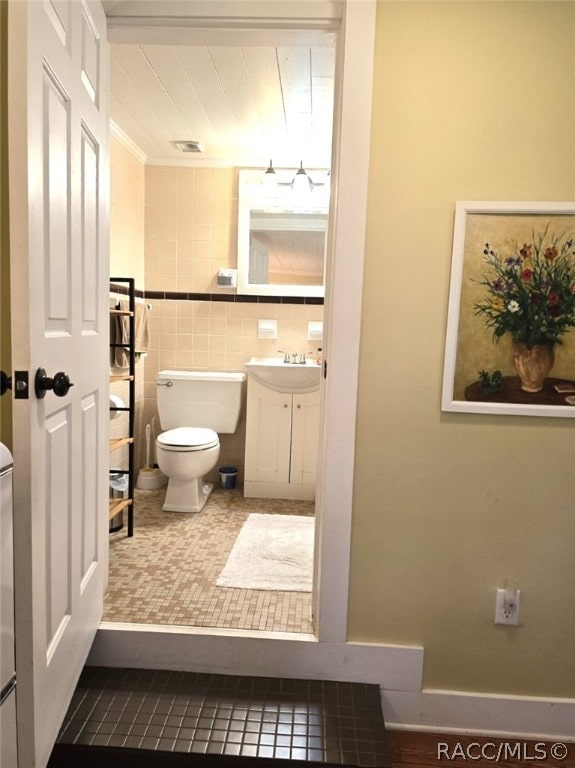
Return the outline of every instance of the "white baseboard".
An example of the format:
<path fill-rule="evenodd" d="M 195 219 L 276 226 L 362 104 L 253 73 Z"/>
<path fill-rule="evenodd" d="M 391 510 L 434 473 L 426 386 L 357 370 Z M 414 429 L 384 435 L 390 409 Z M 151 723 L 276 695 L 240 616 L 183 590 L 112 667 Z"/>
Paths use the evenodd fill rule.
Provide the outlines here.
<path fill-rule="evenodd" d="M 278 483 L 249 481 L 244 479 L 244 497 L 249 498 L 288 499 L 293 500 L 315 500 L 316 490 L 315 484 Z"/>
<path fill-rule="evenodd" d="M 103 623 L 98 631 L 87 663 L 100 666 L 186 670 L 219 674 L 232 674 L 373 683 L 397 690 L 410 691 L 421 691 L 423 650 L 419 647 L 357 643 L 332 643 L 318 642 L 314 636 L 289 633 L 280 633 L 204 630 L 176 627 L 111 623 Z"/>
<path fill-rule="evenodd" d="M 382 700 L 385 723 L 390 729 L 488 736 L 504 738 L 517 738 L 564 742 L 575 741 L 575 699 L 554 699 L 538 697 L 516 697 L 490 694 L 435 690 L 416 692 L 382 690 Z"/>
<path fill-rule="evenodd" d="M 558 741 L 575 741 L 575 699 L 557 699 L 422 689 L 423 651 L 421 647 L 348 642 L 344 643 L 319 642 L 314 636 L 289 633 L 255 632 L 111 623 L 103 623 L 98 632 L 87 663 L 100 666 L 184 670 L 217 674 L 232 674 L 373 683 L 380 685 L 385 722 L 390 729 Z"/>

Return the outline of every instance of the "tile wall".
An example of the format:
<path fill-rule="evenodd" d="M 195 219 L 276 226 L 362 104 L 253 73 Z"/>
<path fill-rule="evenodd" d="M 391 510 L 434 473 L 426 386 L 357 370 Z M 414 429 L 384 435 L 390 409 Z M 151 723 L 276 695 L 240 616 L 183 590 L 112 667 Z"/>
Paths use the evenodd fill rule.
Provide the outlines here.
<path fill-rule="evenodd" d="M 110 274 L 115 277 L 133 277 L 137 288 L 144 288 L 144 244 L 145 170 L 141 163 L 113 136 L 110 145 L 111 182 L 110 197 Z M 143 411 L 143 359 L 136 364 L 136 401 L 135 426 L 137 467 L 141 466 L 145 460 L 145 440 L 142 423 Z M 110 438 L 124 437 L 128 435 L 128 415 L 120 414 L 110 422 Z M 125 469 L 128 465 L 127 448 L 110 454 L 110 468 Z M 127 382 L 113 382 L 110 388 L 111 394 L 119 396 L 127 406 L 129 398 Z M 110 307 L 115 306 L 117 300 L 127 298 L 123 295 L 110 294 Z M 110 364 L 110 372 L 113 368 L 112 358 Z M 116 373 L 124 373 L 127 371 L 112 371 Z"/>
<path fill-rule="evenodd" d="M 192 168 L 147 166 L 145 170 L 145 284 L 146 290 L 216 292 L 220 290 L 216 284 L 216 274 L 219 267 L 236 267 L 238 184 L 238 171 L 233 168 Z"/>

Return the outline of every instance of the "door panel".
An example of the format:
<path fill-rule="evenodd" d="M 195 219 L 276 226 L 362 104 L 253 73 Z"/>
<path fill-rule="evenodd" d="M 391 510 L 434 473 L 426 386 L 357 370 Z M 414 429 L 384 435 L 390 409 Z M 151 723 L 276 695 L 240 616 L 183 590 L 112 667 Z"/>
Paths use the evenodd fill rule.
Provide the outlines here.
<path fill-rule="evenodd" d="M 80 558 L 81 568 L 81 591 L 84 591 L 98 561 L 98 525 L 99 521 L 98 508 L 99 495 L 98 490 L 99 453 L 96 446 L 106 438 L 98 436 L 98 417 L 97 396 L 93 393 L 84 399 L 81 405 L 82 415 L 82 443 L 81 447 L 82 465 L 81 544 Z M 93 441 L 96 436 L 96 445 Z"/>
<path fill-rule="evenodd" d="M 81 178 L 82 200 L 82 230 L 81 234 L 82 262 L 81 286 L 82 308 L 81 313 L 83 333 L 97 332 L 97 313 L 99 296 L 97 291 L 98 285 L 97 275 L 99 242 L 98 235 L 98 217 L 99 163 L 97 142 L 90 134 L 86 126 L 82 122 L 81 133 Z"/>
<path fill-rule="evenodd" d="M 70 514 L 71 502 L 68 481 L 71 446 L 70 410 L 68 406 L 45 419 L 45 436 L 44 451 L 46 458 L 45 512 L 44 516 L 45 528 L 44 537 L 45 547 L 44 602 L 46 606 L 46 638 L 47 657 L 50 661 L 57 645 L 57 640 L 69 618 L 71 611 L 71 577 L 68 554 L 70 547 Z"/>
<path fill-rule="evenodd" d="M 83 5 L 82 9 L 81 58 L 81 80 L 88 96 L 96 105 L 100 106 L 101 94 L 100 59 L 102 55 L 101 37 L 90 14 Z"/>
<path fill-rule="evenodd" d="M 43 85 L 43 101 L 41 113 L 42 126 L 46 141 L 42 159 L 45 193 L 45 250 L 43 262 L 45 274 L 46 308 L 45 331 L 55 333 L 61 332 L 70 333 L 70 234 L 68 183 L 70 148 L 70 101 L 55 77 L 54 73 L 45 67 Z"/>
<path fill-rule="evenodd" d="M 248 420 L 246 430 L 246 458 L 245 475 L 247 480 L 258 482 L 289 482 L 289 469 L 291 434 L 292 395 L 276 392 L 253 381 L 248 381 L 247 406 Z"/>
<path fill-rule="evenodd" d="M 311 393 L 293 395 L 292 442 L 290 477 L 290 482 L 294 484 L 315 485 L 317 460 L 319 445 L 319 428 L 320 394 L 319 390 Z"/>
<path fill-rule="evenodd" d="M 63 46 L 67 47 L 69 39 L 70 19 L 70 5 L 64 0 L 45 0 L 45 11 L 54 31 L 60 40 Z"/>
<path fill-rule="evenodd" d="M 29 399 L 14 399 L 14 450 L 17 668 L 18 690 L 19 745 L 22 766 L 45 766 L 100 620 L 107 569 L 108 352 L 107 297 L 108 269 L 107 237 L 108 121 L 105 94 L 108 87 L 104 15 L 100 3 L 87 0 L 9 3 L 9 128 L 13 369 L 30 371 Z M 42 398 L 34 394 L 34 376 L 43 367 L 52 379 L 58 370 L 67 373 L 73 385 L 68 392 L 47 391 Z"/>

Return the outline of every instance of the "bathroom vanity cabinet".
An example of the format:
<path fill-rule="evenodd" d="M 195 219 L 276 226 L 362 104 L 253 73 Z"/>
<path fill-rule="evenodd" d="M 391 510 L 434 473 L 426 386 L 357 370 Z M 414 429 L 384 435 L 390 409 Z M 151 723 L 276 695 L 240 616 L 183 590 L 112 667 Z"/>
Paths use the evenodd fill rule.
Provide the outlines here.
<path fill-rule="evenodd" d="M 315 495 L 316 468 L 319 436 L 319 415 L 320 395 L 319 388 L 313 392 L 298 393 L 280 392 L 264 385 L 248 375 L 246 439 L 244 493 L 245 497 L 313 500 Z"/>

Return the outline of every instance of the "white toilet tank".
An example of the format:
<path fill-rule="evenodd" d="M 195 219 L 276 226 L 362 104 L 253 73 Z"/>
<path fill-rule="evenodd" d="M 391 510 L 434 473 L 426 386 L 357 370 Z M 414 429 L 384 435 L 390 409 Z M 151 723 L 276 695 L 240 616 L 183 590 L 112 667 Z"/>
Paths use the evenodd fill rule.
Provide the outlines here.
<path fill-rule="evenodd" d="M 201 427 L 210 428 L 219 433 L 234 433 L 237 427 L 241 409 L 242 384 L 246 377 L 244 373 L 220 372 L 211 371 L 207 372 L 164 370 L 156 374 L 158 412 L 162 429 L 167 430 L 179 427 Z"/>

